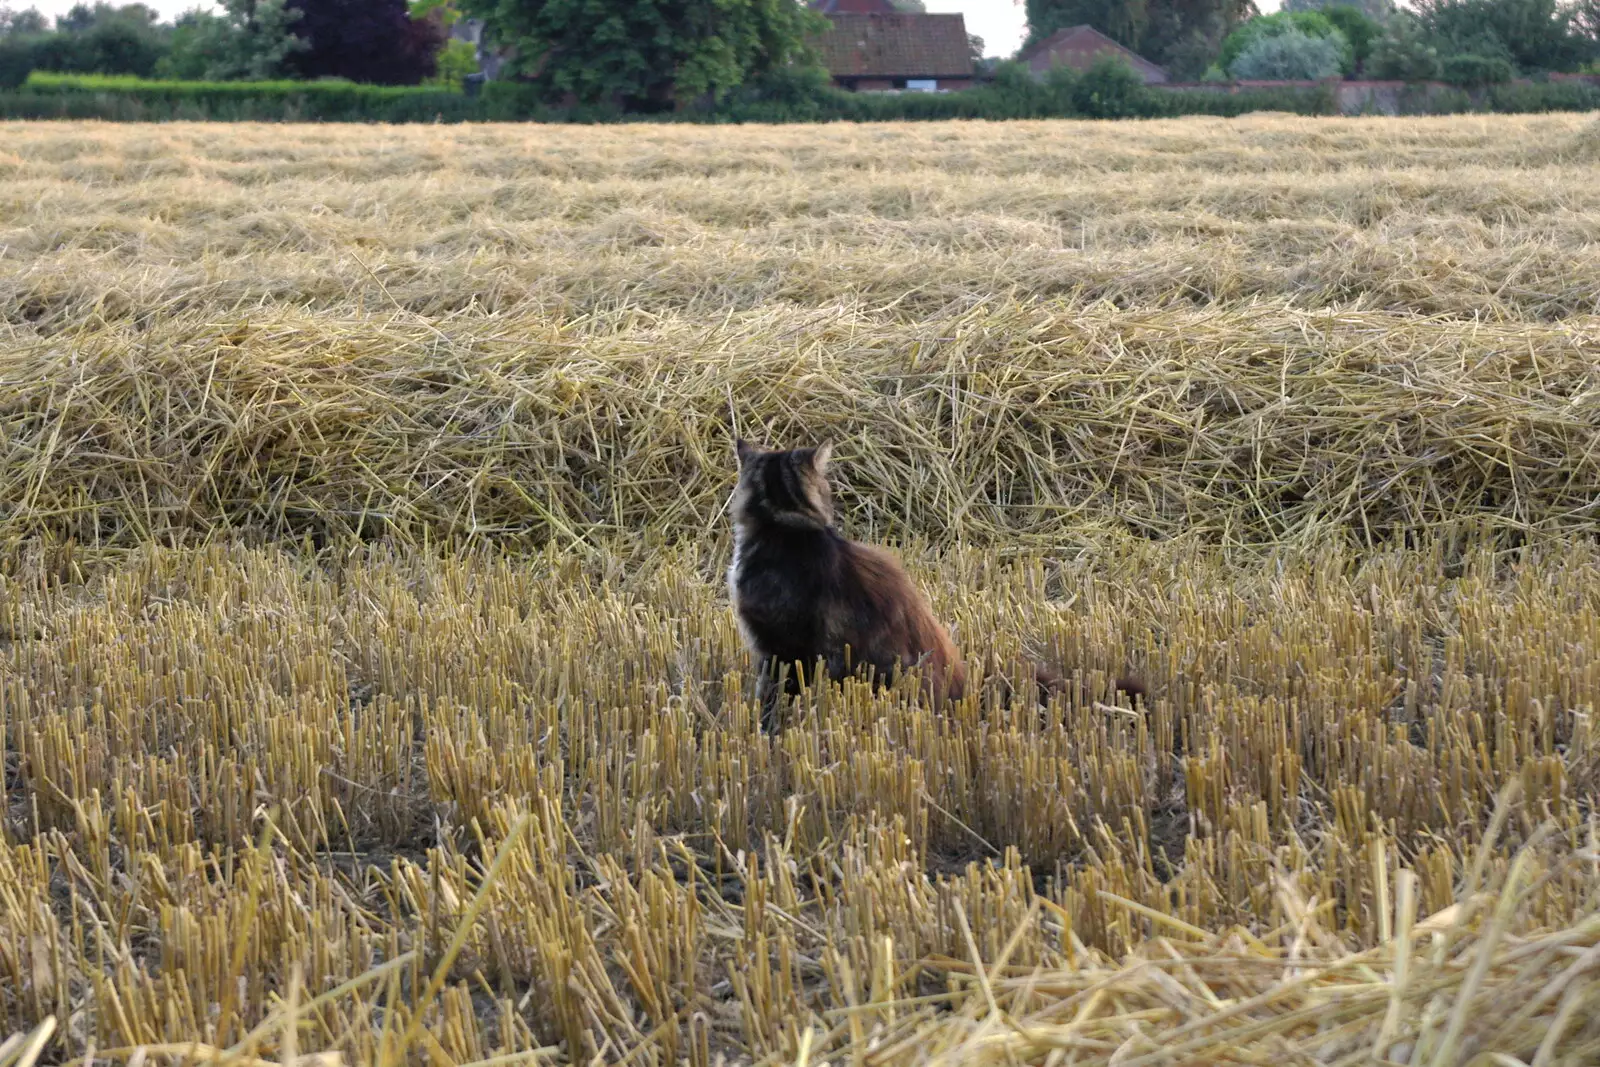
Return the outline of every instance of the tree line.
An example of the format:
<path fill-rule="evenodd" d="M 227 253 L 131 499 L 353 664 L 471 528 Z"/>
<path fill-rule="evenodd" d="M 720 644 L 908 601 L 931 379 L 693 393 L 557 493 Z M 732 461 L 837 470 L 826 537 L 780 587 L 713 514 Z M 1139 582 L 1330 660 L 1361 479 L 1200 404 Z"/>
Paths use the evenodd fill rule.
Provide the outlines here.
<path fill-rule="evenodd" d="M 1413 0 L 1408 9 L 1397 8 L 1392 0 L 1286 0 L 1280 12 L 1261 16 L 1252 0 L 1026 0 L 1031 41 L 1042 39 L 1060 27 L 1086 23 L 1167 69 L 1177 80 L 1308 79 L 1357 76 L 1420 82 L 1442 79 L 1467 88 L 1508 81 L 1516 76 L 1593 69 L 1600 56 L 1600 0 Z"/>
<path fill-rule="evenodd" d="M 448 32 L 459 18 L 479 18 L 518 92 L 543 107 L 608 107 L 635 114 L 764 102 L 802 110 L 832 92 L 813 45 L 828 21 L 799 0 L 220 0 L 215 9 L 196 9 L 167 23 L 145 4 L 80 4 L 53 22 L 34 10 L 0 6 L 0 88 L 16 87 L 33 71 L 216 82 L 336 79 L 375 85 L 428 85 L 457 90 L 477 68 L 476 49 Z M 1600 57 L 1600 0 L 1415 0 L 1409 9 L 1397 9 L 1391 0 L 1286 0 L 1283 11 L 1262 16 L 1252 0 L 1024 0 L 1031 44 L 1066 26 L 1087 23 L 1184 80 L 1318 79 L 1361 76 L 1484 87 L 1543 72 L 1593 70 Z M 981 72 L 998 96 L 1028 93 L 1017 64 L 991 58 Z M 916 10 L 919 0 L 897 0 L 900 6 Z"/>
<path fill-rule="evenodd" d="M 226 81 L 334 77 L 375 84 L 418 84 L 439 74 L 446 41 L 444 22 L 434 17 L 415 17 L 404 0 L 221 0 L 216 10 L 196 9 L 167 23 L 146 4 L 79 4 L 52 23 L 35 9 L 15 10 L 0 5 L 0 83 L 16 80 L 19 69 L 64 73 L 123 74 L 147 78 Z"/>

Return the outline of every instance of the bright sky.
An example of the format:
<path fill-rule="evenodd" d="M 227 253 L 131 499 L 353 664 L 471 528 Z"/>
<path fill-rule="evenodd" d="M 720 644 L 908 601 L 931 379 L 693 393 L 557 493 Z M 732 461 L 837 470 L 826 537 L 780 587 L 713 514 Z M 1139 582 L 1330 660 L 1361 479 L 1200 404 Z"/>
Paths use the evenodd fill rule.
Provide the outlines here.
<path fill-rule="evenodd" d="M 1019 47 L 1025 33 L 1025 14 L 1022 0 L 925 0 L 927 10 L 931 12 L 959 12 L 964 14 L 968 32 L 982 37 L 985 43 L 985 54 L 991 56 L 1009 56 Z M 0 0 L 0 6 L 8 5 L 17 9 L 36 6 L 47 15 L 53 16 L 65 13 L 77 0 Z M 142 0 L 169 18 L 191 8 L 212 6 L 205 0 Z M 1258 7 L 1264 11 L 1276 10 L 1279 0 L 1258 0 Z"/>
<path fill-rule="evenodd" d="M 984 54 L 988 56 L 1010 56 L 1019 48 L 1026 31 L 1024 6 L 1021 0 L 925 0 L 926 10 L 937 13 L 963 13 L 967 31 L 984 39 Z"/>

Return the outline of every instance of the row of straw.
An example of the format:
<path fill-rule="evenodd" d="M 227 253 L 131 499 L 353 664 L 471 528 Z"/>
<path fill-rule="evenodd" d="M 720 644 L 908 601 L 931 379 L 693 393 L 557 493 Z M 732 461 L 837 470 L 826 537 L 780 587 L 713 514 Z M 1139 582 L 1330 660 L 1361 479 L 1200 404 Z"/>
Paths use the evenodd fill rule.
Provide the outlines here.
<path fill-rule="evenodd" d="M 1044 307 L 999 302 L 904 326 L 866 315 L 770 309 L 707 326 L 688 316 L 458 321 L 447 331 L 406 316 L 344 320 L 288 312 L 224 322 L 180 314 L 141 330 L 116 326 L 11 347 L 0 361 L 4 462 L 0 467 L 0 535 L 48 534 L 106 546 L 228 537 L 339 539 L 348 536 L 586 546 L 620 536 L 677 539 L 724 527 L 736 433 L 781 446 L 834 439 L 846 523 L 876 536 L 1039 546 L 1089 543 L 1112 530 L 1160 540 L 1183 535 L 1218 544 L 1279 543 L 1342 535 L 1372 544 L 1448 523 L 1517 532 L 1595 530 L 1600 492 L 1600 384 L 1591 354 L 1600 339 L 1588 325 L 1471 324 L 1370 312 L 1302 311 L 1280 305 L 1220 311 L 1120 311 L 1105 305 Z"/>

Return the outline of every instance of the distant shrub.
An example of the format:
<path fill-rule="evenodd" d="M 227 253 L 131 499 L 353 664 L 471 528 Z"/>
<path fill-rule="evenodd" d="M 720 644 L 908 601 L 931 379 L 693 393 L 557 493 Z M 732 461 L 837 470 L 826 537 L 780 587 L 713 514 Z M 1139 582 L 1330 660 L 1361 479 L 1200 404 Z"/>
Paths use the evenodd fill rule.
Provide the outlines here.
<path fill-rule="evenodd" d="M 1102 55 L 1094 60 L 1089 69 L 1076 79 L 1071 89 L 1072 103 L 1078 114 L 1088 118 L 1122 118 L 1152 115 L 1153 110 L 1150 93 L 1141 76 L 1122 60 L 1116 56 Z"/>
<path fill-rule="evenodd" d="M 1342 52 L 1337 41 L 1329 37 L 1313 37 L 1296 30 L 1260 38 L 1238 55 L 1231 68 L 1235 78 L 1247 80 L 1318 80 L 1337 76 L 1341 72 Z"/>
<path fill-rule="evenodd" d="M 1061 100 L 1055 99 L 1052 93 L 1045 90 L 1025 65 L 1015 62 L 1002 62 L 995 67 L 992 79 L 979 89 L 985 96 L 997 117 L 1022 118 L 1045 117 L 1071 110 L 1070 93 L 1074 78 L 1070 69 L 1063 68 L 1068 97 Z"/>
<path fill-rule="evenodd" d="M 1320 8 L 1321 13 L 1350 43 L 1355 70 L 1361 71 L 1370 57 L 1373 48 L 1384 32 L 1384 25 L 1353 5 L 1341 3 Z"/>
<path fill-rule="evenodd" d="M 1259 41 L 1266 38 L 1297 32 L 1309 37 L 1334 39 L 1338 45 L 1340 57 L 1339 70 L 1348 74 L 1354 70 L 1354 51 L 1350 43 L 1322 11 L 1295 11 L 1260 16 L 1247 20 L 1224 39 L 1218 61 L 1219 65 L 1235 77 L 1242 77 L 1234 68 L 1236 60 Z"/>
<path fill-rule="evenodd" d="M 1503 113 L 1533 113 L 1563 111 L 1584 111 L 1600 109 L 1600 89 L 1580 82 L 1538 82 L 1492 86 L 1488 91 L 1487 104 L 1490 110 Z"/>
<path fill-rule="evenodd" d="M 1165 117 L 1189 115 L 1207 115 L 1225 117 L 1236 117 L 1254 112 L 1276 111 L 1307 115 L 1331 115 L 1337 111 L 1334 93 L 1324 84 L 1306 88 L 1294 87 L 1241 89 L 1226 93 L 1202 89 L 1163 90 L 1149 94 L 1160 106 L 1159 114 Z"/>
<path fill-rule="evenodd" d="M 1435 85 L 1427 86 L 1407 86 L 1408 90 L 1427 90 L 1421 94 L 1421 100 L 1408 109 L 1402 104 L 1402 113 L 1421 115 L 1445 115 L 1462 114 L 1478 110 L 1468 92 L 1461 88 Z"/>
<path fill-rule="evenodd" d="M 14 89 L 22 85 L 28 78 L 35 66 L 35 52 L 33 40 L 27 37 L 15 36 L 0 37 L 0 91 Z"/>
<path fill-rule="evenodd" d="M 154 73 L 157 64 L 167 51 L 168 45 L 165 33 L 155 25 L 130 18 L 101 18 L 81 34 L 54 34 L 52 40 L 66 44 L 64 62 L 57 69 L 65 71 L 119 73 L 148 77 Z"/>
<path fill-rule="evenodd" d="M 1043 92 L 1056 114 L 1065 114 L 1075 109 L 1074 96 L 1079 84 L 1079 74 L 1069 66 L 1061 65 L 1051 69 L 1043 81 Z"/>
<path fill-rule="evenodd" d="M 1376 78 L 1412 82 L 1422 82 L 1437 79 L 1441 71 L 1441 63 L 1437 50 L 1429 40 L 1425 29 L 1415 17 L 1405 12 L 1398 12 L 1388 23 L 1384 36 L 1375 44 L 1367 66 L 1370 74 Z"/>
<path fill-rule="evenodd" d="M 461 39 L 448 39 L 436 57 L 436 73 L 422 83 L 430 87 L 457 90 L 461 89 L 467 76 L 480 70 L 474 45 Z"/>
<path fill-rule="evenodd" d="M 1592 4 L 1568 3 L 1563 0 L 1417 0 L 1413 5 L 1443 54 L 1502 55 L 1524 71 L 1572 70 L 1595 55 L 1595 39 L 1583 29 L 1586 19 L 1592 28 L 1595 9 Z"/>
<path fill-rule="evenodd" d="M 1440 79 L 1448 84 L 1469 89 L 1485 88 L 1510 82 L 1516 73 L 1510 61 L 1500 56 L 1485 56 L 1474 54 L 1449 55 L 1441 62 Z"/>

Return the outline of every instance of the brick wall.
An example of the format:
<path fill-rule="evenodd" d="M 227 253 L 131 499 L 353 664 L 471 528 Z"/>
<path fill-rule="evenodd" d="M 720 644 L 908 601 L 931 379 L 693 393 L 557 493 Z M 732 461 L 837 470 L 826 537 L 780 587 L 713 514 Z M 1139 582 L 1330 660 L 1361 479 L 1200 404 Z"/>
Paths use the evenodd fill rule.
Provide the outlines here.
<path fill-rule="evenodd" d="M 1416 84 L 1397 81 L 1329 79 L 1325 81 L 1299 80 L 1258 80 L 1223 83 L 1170 83 L 1161 88 L 1193 90 L 1222 93 L 1234 93 L 1256 89 L 1310 89 L 1324 84 L 1333 91 L 1337 110 L 1342 114 L 1373 114 L 1398 115 L 1408 104 L 1411 111 L 1435 93 L 1456 91 L 1451 87 L 1438 82 Z M 1575 81 L 1591 85 L 1600 85 L 1600 75 L 1551 74 L 1550 81 Z"/>

